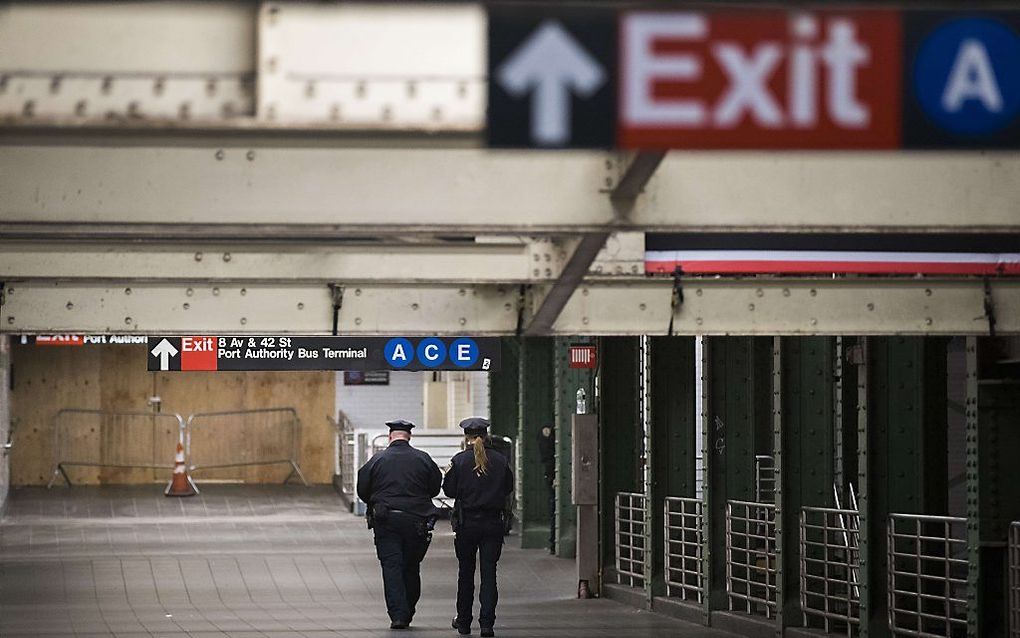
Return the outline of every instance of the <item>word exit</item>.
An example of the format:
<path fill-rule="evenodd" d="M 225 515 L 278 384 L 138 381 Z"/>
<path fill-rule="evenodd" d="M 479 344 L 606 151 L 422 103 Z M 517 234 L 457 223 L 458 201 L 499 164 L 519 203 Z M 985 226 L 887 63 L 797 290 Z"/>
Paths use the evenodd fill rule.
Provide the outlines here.
<path fill-rule="evenodd" d="M 899 26 L 894 13 L 875 12 L 857 16 L 769 13 L 756 14 L 648 13 L 627 14 L 621 18 L 621 105 L 619 137 L 622 146 L 781 146 L 824 147 L 853 145 L 892 148 L 899 144 Z"/>
<path fill-rule="evenodd" d="M 692 11 L 615 10 L 595 7 L 581 11 L 527 7 L 490 8 L 490 70 L 488 125 L 490 146 L 550 148 L 701 149 L 789 149 L 1020 148 L 1020 11 L 942 11 L 858 10 L 793 8 L 789 10 L 727 9 Z"/>

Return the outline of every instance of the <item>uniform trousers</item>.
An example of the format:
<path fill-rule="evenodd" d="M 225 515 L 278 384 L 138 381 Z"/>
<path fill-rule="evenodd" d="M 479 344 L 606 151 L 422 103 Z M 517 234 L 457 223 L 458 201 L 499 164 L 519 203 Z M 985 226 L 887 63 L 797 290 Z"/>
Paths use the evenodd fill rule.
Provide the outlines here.
<path fill-rule="evenodd" d="M 392 621 L 410 622 L 415 613 L 415 609 L 421 593 L 420 565 L 426 554 L 430 539 L 428 535 L 423 535 L 421 519 L 409 514 L 391 511 L 385 521 L 377 521 L 374 525 L 374 535 L 377 554 L 382 569 L 384 592 L 388 615 Z"/>
<path fill-rule="evenodd" d="M 476 556 L 480 567 L 480 577 L 479 600 L 480 606 L 479 621 L 480 627 L 493 627 L 495 620 L 495 610 L 498 598 L 496 578 L 497 563 L 500 557 L 504 538 L 504 523 L 498 515 L 490 515 L 475 517 L 466 514 L 456 533 L 455 542 L 455 550 L 459 563 L 457 605 L 457 623 L 466 626 L 471 624 L 474 593 L 474 576 L 476 568 Z"/>

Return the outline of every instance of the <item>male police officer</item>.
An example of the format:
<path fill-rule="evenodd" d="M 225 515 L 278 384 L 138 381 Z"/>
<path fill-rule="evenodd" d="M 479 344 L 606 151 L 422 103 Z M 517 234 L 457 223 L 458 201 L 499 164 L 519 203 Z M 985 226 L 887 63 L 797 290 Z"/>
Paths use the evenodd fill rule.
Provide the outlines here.
<path fill-rule="evenodd" d="M 420 566 L 429 546 L 436 512 L 431 499 L 439 493 L 442 478 L 440 470 L 428 454 L 410 446 L 411 430 L 415 425 L 402 419 L 386 423 L 390 430 L 388 447 L 375 455 L 358 471 L 357 495 L 367 504 L 369 528 L 373 528 L 378 559 L 381 563 L 386 605 L 392 629 L 406 629 L 411 622 L 421 593 Z"/>

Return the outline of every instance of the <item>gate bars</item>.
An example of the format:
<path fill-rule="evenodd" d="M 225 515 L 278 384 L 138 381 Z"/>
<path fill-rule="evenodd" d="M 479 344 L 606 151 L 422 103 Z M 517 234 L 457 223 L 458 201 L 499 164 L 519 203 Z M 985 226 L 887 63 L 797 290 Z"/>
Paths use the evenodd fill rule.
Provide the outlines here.
<path fill-rule="evenodd" d="M 702 373 L 700 425 L 705 462 L 701 468 L 703 490 L 691 499 L 654 491 L 645 465 L 642 490 L 611 495 L 615 519 L 615 565 L 620 582 L 702 608 L 705 625 L 718 612 L 728 608 L 774 619 L 777 628 L 802 625 L 854 637 L 881 634 L 928 636 L 974 634 L 974 625 L 967 622 L 974 615 L 973 579 L 976 568 L 968 558 L 967 526 L 973 519 L 927 515 L 939 505 L 916 513 L 895 504 L 893 511 L 872 504 L 877 478 L 870 452 L 878 454 L 876 437 L 889 414 L 871 414 L 891 398 L 870 376 L 897 370 L 888 364 L 918 368 L 918 392 L 927 393 L 935 387 L 926 375 L 928 357 L 942 357 L 946 349 L 933 341 L 912 342 L 912 338 L 897 338 L 896 342 L 863 338 L 834 342 L 832 406 L 833 445 L 848 445 L 850 452 L 837 451 L 830 481 L 841 478 L 824 501 L 835 504 L 798 503 L 783 497 L 781 449 L 775 449 L 775 505 L 770 504 L 769 459 L 749 457 L 745 469 L 748 499 L 718 487 L 716 473 L 724 470 L 731 441 L 725 435 L 741 417 L 741 412 L 720 412 L 730 407 L 715 394 L 722 383 L 724 393 L 734 388 L 728 371 L 715 374 L 715 365 L 732 367 L 736 378 L 757 374 L 747 350 L 730 349 L 723 357 L 712 354 L 707 343 L 727 340 L 714 337 L 696 349 Z M 1020 521 L 1010 526 L 1008 605 L 1011 638 L 1020 638 Z M 641 396 L 637 422 L 645 437 L 642 457 L 654 460 L 649 433 L 648 392 L 646 353 L 640 351 L 638 377 Z M 967 383 L 968 434 L 973 435 L 977 419 L 977 385 L 973 371 Z M 792 600 L 791 616 L 783 618 L 783 586 L 797 588 Z M 776 402 L 772 422 L 785 424 L 790 407 Z M 823 369 L 825 362 L 817 348 L 803 370 Z M 780 541 L 776 532 L 783 506 L 795 509 L 784 514 L 786 541 Z M 972 371 L 976 360 L 975 339 L 967 339 L 967 357 Z M 773 364 L 782 363 L 786 343 L 775 343 Z M 721 571 L 712 566 L 712 550 L 725 554 Z M 840 425 L 856 429 L 856 441 L 836 428 Z M 714 528 L 713 517 L 720 514 L 725 529 Z M 738 399 L 751 402 L 749 384 Z M 780 561 L 782 549 L 798 554 Z M 661 573 L 648 567 L 662 561 Z M 786 481 L 800 480 L 795 469 Z M 845 494 L 851 495 L 844 508 L 840 502 Z M 723 599 L 711 595 L 721 588 Z"/>

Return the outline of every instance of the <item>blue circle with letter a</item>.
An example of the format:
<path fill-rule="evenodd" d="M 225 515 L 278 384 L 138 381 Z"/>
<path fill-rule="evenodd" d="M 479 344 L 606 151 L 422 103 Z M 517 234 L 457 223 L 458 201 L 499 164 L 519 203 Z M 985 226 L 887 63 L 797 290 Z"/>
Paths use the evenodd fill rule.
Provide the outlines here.
<path fill-rule="evenodd" d="M 418 358 L 422 365 L 428 368 L 434 368 L 442 364 L 446 357 L 446 347 L 442 340 L 434 337 L 430 337 L 419 342 L 416 352 Z"/>
<path fill-rule="evenodd" d="M 475 364 L 479 355 L 479 350 L 476 342 L 472 339 L 464 337 L 454 340 L 450 347 L 449 355 L 450 359 L 456 366 L 464 368 L 469 367 Z"/>
<path fill-rule="evenodd" d="M 981 135 L 993 133 L 1009 125 L 1020 112 L 1020 38 L 1009 26 L 995 19 L 974 17 L 949 21 L 936 29 L 921 44 L 913 67 L 913 82 L 917 98 L 923 110 L 936 125 L 951 133 L 962 135 Z"/>
<path fill-rule="evenodd" d="M 414 357 L 415 349 L 411 342 L 407 338 L 396 337 L 388 341 L 384 348 L 384 356 L 388 364 L 394 368 L 403 368 L 410 364 Z"/>

